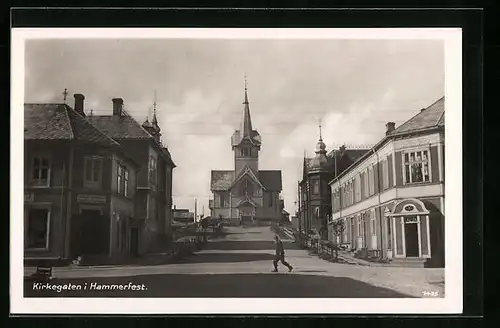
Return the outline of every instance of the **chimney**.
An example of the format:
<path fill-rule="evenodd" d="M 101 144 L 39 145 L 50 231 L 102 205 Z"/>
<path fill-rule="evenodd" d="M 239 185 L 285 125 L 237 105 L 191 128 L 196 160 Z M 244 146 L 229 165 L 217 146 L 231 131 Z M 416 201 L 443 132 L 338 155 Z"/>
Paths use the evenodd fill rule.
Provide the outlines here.
<path fill-rule="evenodd" d="M 74 106 L 74 110 L 80 114 L 80 115 L 85 116 L 84 109 L 84 100 L 85 98 L 83 94 L 74 94 L 74 101 L 75 99 Z"/>
<path fill-rule="evenodd" d="M 426 110 L 426 108 L 422 108 L 420 111 L 422 112 Z"/>
<path fill-rule="evenodd" d="M 395 129 L 395 123 L 393 122 L 388 122 L 386 125 L 386 135 L 388 135 L 394 131 Z"/>
<path fill-rule="evenodd" d="M 343 153 L 346 149 L 345 145 L 342 145 L 339 149 L 340 153 Z"/>
<path fill-rule="evenodd" d="M 123 104 L 123 99 L 121 98 L 114 98 L 112 99 L 113 105 L 113 116 L 122 116 Z"/>

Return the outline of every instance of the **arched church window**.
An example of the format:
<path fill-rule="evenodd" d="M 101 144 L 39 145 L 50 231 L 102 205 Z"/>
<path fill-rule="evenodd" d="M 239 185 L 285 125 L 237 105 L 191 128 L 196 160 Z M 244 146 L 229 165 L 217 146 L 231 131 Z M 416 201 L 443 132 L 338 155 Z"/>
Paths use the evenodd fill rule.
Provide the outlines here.
<path fill-rule="evenodd" d="M 240 195 L 249 195 L 249 196 L 253 195 L 254 190 L 253 188 L 253 184 L 247 179 L 246 178 L 240 186 Z"/>

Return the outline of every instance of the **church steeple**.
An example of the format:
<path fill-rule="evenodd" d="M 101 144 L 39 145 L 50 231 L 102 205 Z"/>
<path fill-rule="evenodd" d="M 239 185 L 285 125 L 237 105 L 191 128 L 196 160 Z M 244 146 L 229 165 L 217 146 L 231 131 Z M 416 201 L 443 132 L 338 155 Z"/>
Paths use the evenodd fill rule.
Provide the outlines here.
<path fill-rule="evenodd" d="M 319 137 L 318 142 L 317 142 L 315 151 L 316 155 L 311 161 L 310 170 L 309 172 L 312 173 L 325 170 L 326 169 L 325 165 L 326 165 L 328 160 L 327 159 L 326 155 L 327 151 L 326 150 L 326 146 L 322 139 L 321 122 L 320 120 L 319 125 Z"/>
<path fill-rule="evenodd" d="M 241 132 L 243 138 L 246 137 L 251 137 L 252 135 L 252 126 L 250 112 L 248 99 L 247 88 L 247 83 L 246 74 L 245 76 L 245 93 L 244 98 L 245 96 L 244 103 L 244 107 L 242 123 Z"/>
<path fill-rule="evenodd" d="M 152 124 L 159 129 L 158 121 L 156 115 L 157 108 L 156 95 L 156 91 L 155 89 L 154 96 L 153 109 L 153 113 Z"/>

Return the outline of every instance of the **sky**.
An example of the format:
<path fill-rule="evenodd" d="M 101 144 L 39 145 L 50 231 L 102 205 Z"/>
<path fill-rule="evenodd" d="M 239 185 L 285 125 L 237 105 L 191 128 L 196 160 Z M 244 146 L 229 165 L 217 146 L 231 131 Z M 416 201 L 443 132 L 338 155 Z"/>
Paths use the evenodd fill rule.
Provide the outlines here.
<path fill-rule="evenodd" d="M 297 195 L 297 182 L 301 177 L 303 153 L 312 158 L 319 135 L 319 121 L 322 126 L 322 135 L 328 151 L 345 144 L 349 148 L 368 148 L 384 137 L 386 122 L 393 121 L 398 126 L 444 95 L 444 42 L 440 40 L 385 40 L 336 39 L 323 40 L 259 39 L 252 40 L 224 39 L 119 39 L 113 40 L 83 39 L 73 40 L 56 39 L 52 40 L 30 40 L 26 42 L 25 63 L 25 103 L 63 102 L 63 92 L 66 87 L 69 94 L 80 93 L 85 95 L 86 114 L 108 115 L 112 113 L 112 97 L 123 97 L 125 110 L 140 123 L 152 115 L 153 101 L 157 102 L 157 115 L 162 132 L 162 141 L 168 147 L 177 166 L 174 170 L 173 195 L 176 207 L 193 209 L 196 198 L 198 212 L 209 216 L 210 170 L 232 170 L 234 166 L 230 137 L 241 121 L 244 96 L 244 77 L 246 73 L 253 128 L 258 130 L 262 138 L 259 167 L 264 170 L 282 170 L 284 209 L 294 214 Z M 67 103 L 74 104 L 71 95 Z"/>

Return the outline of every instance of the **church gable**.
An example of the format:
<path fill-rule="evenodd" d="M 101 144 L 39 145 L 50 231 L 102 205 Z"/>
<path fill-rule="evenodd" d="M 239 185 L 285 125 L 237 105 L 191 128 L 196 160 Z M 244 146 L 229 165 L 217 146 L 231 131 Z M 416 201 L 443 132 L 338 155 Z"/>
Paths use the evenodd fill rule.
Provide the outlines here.
<path fill-rule="evenodd" d="M 245 177 L 249 178 L 250 179 L 256 183 L 260 188 L 265 189 L 266 189 L 259 179 L 248 165 L 242 171 L 238 178 L 234 180 L 234 181 L 231 186 L 232 189 L 239 181 Z"/>

